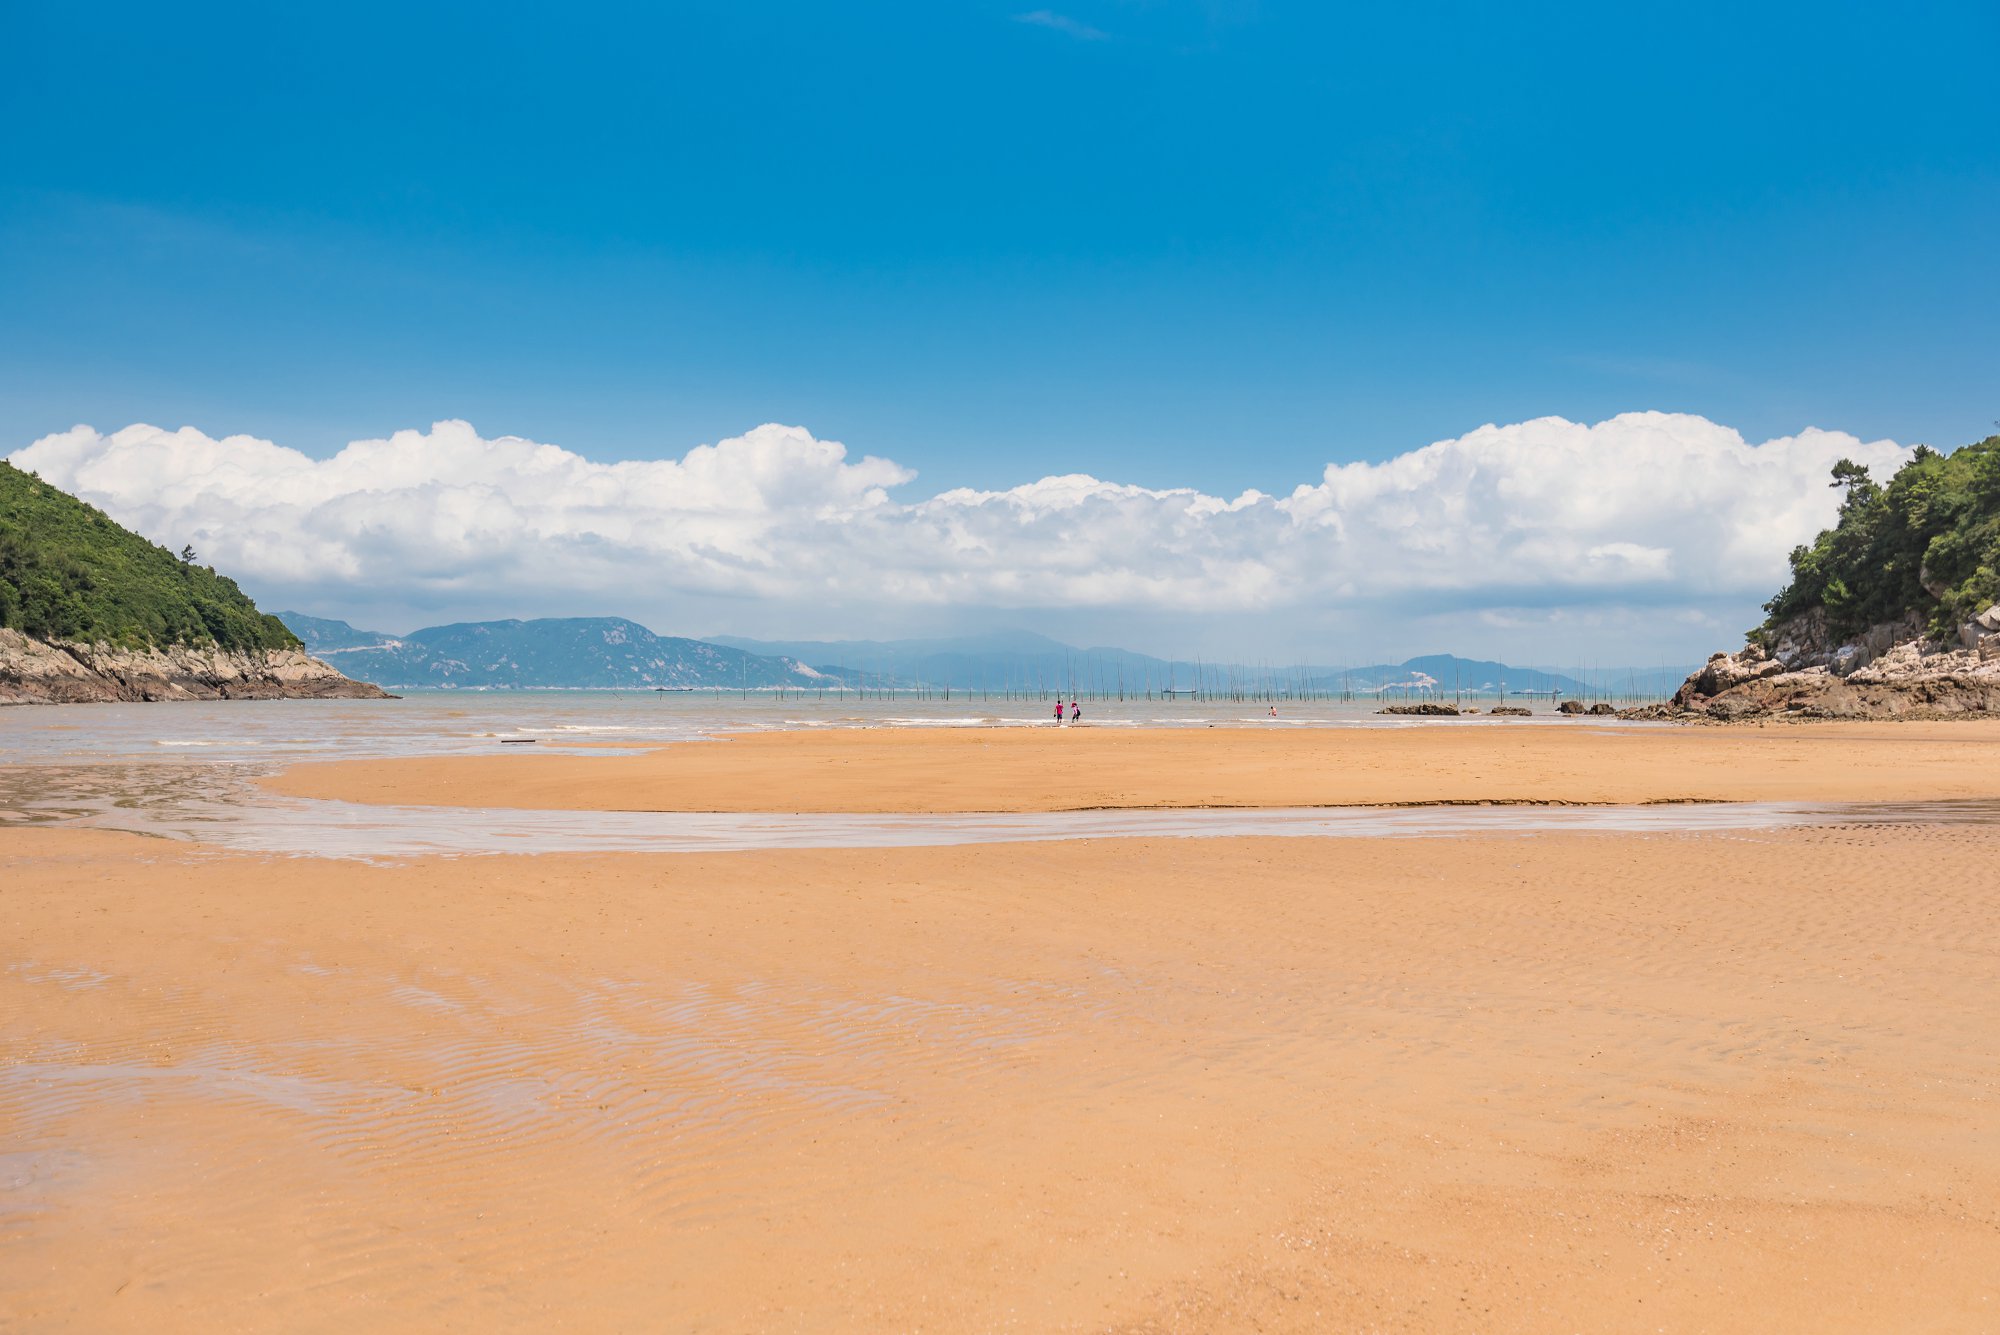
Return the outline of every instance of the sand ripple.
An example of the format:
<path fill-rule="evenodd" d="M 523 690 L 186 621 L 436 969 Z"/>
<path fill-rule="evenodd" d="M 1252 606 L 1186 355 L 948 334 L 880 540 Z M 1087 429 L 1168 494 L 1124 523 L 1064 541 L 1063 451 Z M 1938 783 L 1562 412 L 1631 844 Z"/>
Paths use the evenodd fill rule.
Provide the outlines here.
<path fill-rule="evenodd" d="M 1174 840 L 672 858 L 542 858 L 377 866 L 132 850 L 117 838 L 0 833 L 8 948 L 0 991 L 0 1312 L 22 1329 L 1261 1329 L 1976 1328 L 2000 1297 L 2000 1160 L 1989 1128 L 2000 1066 L 1997 832 L 1981 826 L 1858 827 L 1688 836 L 1589 835 L 1412 841 Z"/>

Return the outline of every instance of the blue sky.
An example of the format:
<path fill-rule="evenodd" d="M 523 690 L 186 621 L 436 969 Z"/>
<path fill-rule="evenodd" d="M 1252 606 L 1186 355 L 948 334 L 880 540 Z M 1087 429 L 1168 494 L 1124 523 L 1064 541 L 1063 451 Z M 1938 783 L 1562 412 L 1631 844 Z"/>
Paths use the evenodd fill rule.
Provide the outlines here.
<path fill-rule="evenodd" d="M 1915 441 L 1948 448 L 1987 434 L 2000 414 L 2000 124 L 1992 94 L 2000 6 L 1310 6 L 1177 0 L 633 6 L 16 4 L 0 54 L 0 449 L 173 548 L 192 541 L 261 600 L 385 629 L 512 614 L 625 614 L 669 632 L 836 638 L 1032 625 L 1080 643 L 1340 662 L 1446 649 L 1525 661 L 1690 661 L 1734 642 L 1785 576 L 1784 552 L 1833 518 L 1826 468 L 1845 453 L 1891 470 Z"/>
<path fill-rule="evenodd" d="M 914 467 L 927 487 L 999 486 L 1070 469 L 1156 486 L 1287 489 L 1332 460 L 1377 459 L 1490 422 L 1661 409 L 1699 413 L 1759 439 L 1812 425 L 1949 446 L 1985 434 L 2000 411 L 2000 124 L 1991 96 L 2000 7 L 1952 6 L 1575 7 L 1141 3 L 733 3 L 628 6 L 13 4 L 0 73 L 8 127 L 0 235 L 0 437 L 12 447 L 78 422 L 248 432 L 324 455 L 348 441 L 453 416 L 604 459 L 671 456 L 771 420 Z"/>

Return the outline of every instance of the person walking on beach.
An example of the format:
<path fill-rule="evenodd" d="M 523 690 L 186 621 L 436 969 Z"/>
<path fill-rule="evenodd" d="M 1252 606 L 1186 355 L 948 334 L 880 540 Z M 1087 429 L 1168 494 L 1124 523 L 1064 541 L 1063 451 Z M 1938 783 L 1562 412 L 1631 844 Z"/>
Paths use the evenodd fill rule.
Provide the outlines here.
<path fill-rule="evenodd" d="M 1070 707 L 1070 722 L 1077 722 L 1080 718 L 1080 707 L 1076 701 L 1072 700 Z"/>
<path fill-rule="evenodd" d="M 1059 698 L 1055 704 L 1054 715 L 1054 720 L 1059 726 L 1063 723 L 1065 715 L 1064 707 Z"/>

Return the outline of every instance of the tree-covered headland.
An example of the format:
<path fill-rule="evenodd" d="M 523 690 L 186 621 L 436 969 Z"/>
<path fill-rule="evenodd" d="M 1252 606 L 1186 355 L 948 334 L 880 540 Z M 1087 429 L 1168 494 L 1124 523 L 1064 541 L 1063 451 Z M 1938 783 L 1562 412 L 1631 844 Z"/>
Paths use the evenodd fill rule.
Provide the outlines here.
<path fill-rule="evenodd" d="M 202 644 L 240 652 L 293 647 L 300 642 L 277 618 L 261 613 L 233 581 L 198 563 L 191 549 L 177 555 L 112 522 L 102 511 L 0 460 L 0 624 L 42 639 L 101 641 L 131 648 Z"/>
<path fill-rule="evenodd" d="M 1832 486 L 1846 490 L 1836 525 L 1790 554 L 1791 582 L 1767 605 L 1766 631 L 1800 614 L 1824 607 L 1831 635 L 1847 639 L 1870 627 L 1916 613 L 1934 638 L 1953 639 L 1960 625 L 2000 599 L 2000 435 L 1944 455 L 1923 446 L 1885 485 L 1875 482 L 1864 467 L 1844 459 L 1833 468 Z"/>

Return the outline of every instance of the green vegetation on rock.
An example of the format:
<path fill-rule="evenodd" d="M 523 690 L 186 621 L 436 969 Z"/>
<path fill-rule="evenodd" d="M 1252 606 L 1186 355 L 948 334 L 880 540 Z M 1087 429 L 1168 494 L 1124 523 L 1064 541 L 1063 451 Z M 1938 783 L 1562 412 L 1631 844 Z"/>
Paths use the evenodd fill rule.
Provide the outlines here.
<path fill-rule="evenodd" d="M 1830 632 L 1840 639 L 1913 613 L 1923 617 L 1932 636 L 1949 639 L 1960 625 L 2000 599 L 2000 435 L 1943 455 L 1924 447 L 1884 486 L 1873 481 L 1865 468 L 1844 459 L 1833 468 L 1833 486 L 1846 489 L 1837 525 L 1791 553 L 1792 582 L 1767 604 L 1766 631 L 1795 616 L 1824 607 Z"/>
<path fill-rule="evenodd" d="M 0 624 L 44 640 L 100 641 L 133 648 L 212 644 L 229 651 L 249 651 L 295 647 L 300 641 L 275 617 L 261 613 L 233 581 L 195 563 L 191 550 L 178 556 L 116 524 L 99 510 L 0 460 Z"/>

